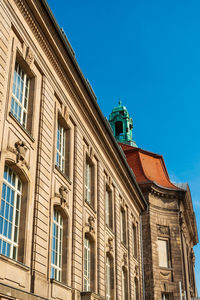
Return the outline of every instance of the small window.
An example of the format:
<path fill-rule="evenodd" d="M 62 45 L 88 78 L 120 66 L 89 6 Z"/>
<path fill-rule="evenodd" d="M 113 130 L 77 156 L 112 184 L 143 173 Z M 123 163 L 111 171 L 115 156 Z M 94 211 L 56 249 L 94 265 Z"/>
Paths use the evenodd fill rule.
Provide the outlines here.
<path fill-rule="evenodd" d="M 122 270 L 122 300 L 127 300 L 128 296 L 128 280 L 127 271 L 124 267 Z"/>
<path fill-rule="evenodd" d="M 137 257 L 137 232 L 136 227 L 134 224 L 132 227 L 132 231 L 133 245 L 132 243 L 133 249 L 133 255 L 136 259 Z"/>
<path fill-rule="evenodd" d="M 18 251 L 18 241 L 20 218 L 20 212 L 22 192 L 22 183 L 17 175 L 13 172 L 11 168 L 5 166 L 4 173 L 2 189 L 1 205 L 0 210 L 0 253 L 14 259 L 17 259 Z"/>
<path fill-rule="evenodd" d="M 18 120 L 21 125 L 25 128 L 27 127 L 27 120 L 29 100 L 30 83 L 30 79 L 27 74 L 23 70 L 18 62 L 16 62 L 15 66 L 13 84 L 12 92 L 11 107 L 11 112 L 14 117 Z"/>
<path fill-rule="evenodd" d="M 110 228 L 112 229 L 113 228 L 112 223 L 112 192 L 107 189 L 109 188 L 106 188 L 105 197 L 105 215 L 106 225 Z"/>
<path fill-rule="evenodd" d="M 86 237 L 85 236 L 84 245 L 84 291 L 90 291 L 91 287 L 91 245 L 90 240 Z"/>
<path fill-rule="evenodd" d="M 121 209 L 120 216 L 121 232 L 121 240 L 125 245 L 126 243 L 126 214 L 124 209 L 122 207 Z"/>
<path fill-rule="evenodd" d="M 56 160 L 56 164 L 59 169 L 64 173 L 66 172 L 66 130 L 58 121 L 57 133 L 57 137 Z"/>
<path fill-rule="evenodd" d="M 106 300 L 110 300 L 111 298 L 111 260 L 109 256 L 107 254 L 106 259 Z"/>
<path fill-rule="evenodd" d="M 169 245 L 168 240 L 160 239 L 159 238 L 157 242 L 158 246 L 159 263 L 160 268 L 161 267 L 169 267 Z"/>
<path fill-rule="evenodd" d="M 63 238 L 63 219 L 60 212 L 55 208 L 54 209 L 53 219 L 52 230 L 52 248 L 51 267 L 51 278 L 52 278 L 58 281 L 62 281 L 62 258 Z"/>

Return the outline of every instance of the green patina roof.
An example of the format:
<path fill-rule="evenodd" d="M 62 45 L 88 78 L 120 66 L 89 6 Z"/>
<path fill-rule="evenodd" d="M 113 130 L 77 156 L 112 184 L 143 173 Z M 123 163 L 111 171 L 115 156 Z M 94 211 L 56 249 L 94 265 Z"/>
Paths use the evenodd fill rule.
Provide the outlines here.
<path fill-rule="evenodd" d="M 120 100 L 119 99 L 118 106 L 114 108 L 113 109 L 109 117 L 109 122 L 113 131 L 115 137 L 117 141 L 122 143 L 129 144 L 129 145 L 137 147 L 136 143 L 133 141 L 132 136 L 133 126 L 133 122 L 132 118 L 130 118 L 128 111 L 126 107 L 122 105 L 122 101 Z"/>

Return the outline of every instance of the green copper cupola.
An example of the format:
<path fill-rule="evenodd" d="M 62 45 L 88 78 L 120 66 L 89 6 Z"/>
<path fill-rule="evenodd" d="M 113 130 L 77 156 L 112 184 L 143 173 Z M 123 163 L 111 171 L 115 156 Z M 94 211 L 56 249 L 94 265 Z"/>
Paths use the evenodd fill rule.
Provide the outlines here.
<path fill-rule="evenodd" d="M 112 110 L 112 112 L 109 117 L 109 122 L 113 131 L 113 133 L 117 141 L 122 143 L 127 144 L 132 146 L 137 147 L 136 143 L 133 140 L 132 135 L 133 125 L 133 121 L 130 117 L 126 107 L 121 105 L 123 104 L 122 103 L 120 99 L 118 103 L 119 105 Z"/>

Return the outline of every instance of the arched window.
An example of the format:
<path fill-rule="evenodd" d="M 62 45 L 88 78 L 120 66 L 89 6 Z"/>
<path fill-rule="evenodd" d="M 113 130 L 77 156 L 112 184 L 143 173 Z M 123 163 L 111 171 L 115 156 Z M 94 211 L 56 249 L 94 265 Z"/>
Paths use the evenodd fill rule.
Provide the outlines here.
<path fill-rule="evenodd" d="M 62 259 L 63 239 L 63 219 L 59 210 L 55 208 L 54 209 L 53 217 L 52 232 L 52 242 L 51 261 L 51 278 L 55 279 L 59 281 L 62 281 Z"/>
<path fill-rule="evenodd" d="M 90 291 L 91 287 L 91 243 L 88 237 L 85 237 L 84 244 L 84 291 Z"/>
<path fill-rule="evenodd" d="M 116 136 L 118 136 L 123 133 L 123 123 L 121 121 L 117 121 L 115 124 L 115 132 Z"/>
<path fill-rule="evenodd" d="M 18 241 L 20 218 L 20 212 L 22 192 L 22 183 L 17 174 L 9 167 L 5 165 L 3 180 L 1 201 L 0 214 L 0 253 L 14 259 L 17 259 L 18 251 Z"/>
<path fill-rule="evenodd" d="M 127 300 L 128 296 L 128 281 L 127 270 L 124 268 L 122 268 L 122 300 Z"/>

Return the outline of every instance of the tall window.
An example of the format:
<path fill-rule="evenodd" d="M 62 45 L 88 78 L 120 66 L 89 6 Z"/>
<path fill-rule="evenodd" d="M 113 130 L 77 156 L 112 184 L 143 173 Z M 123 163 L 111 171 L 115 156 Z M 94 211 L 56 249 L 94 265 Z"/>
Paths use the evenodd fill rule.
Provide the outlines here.
<path fill-rule="evenodd" d="M 90 284 L 91 286 L 91 244 L 88 238 L 86 237 L 85 236 L 84 245 L 84 291 L 90 291 L 91 287 Z"/>
<path fill-rule="evenodd" d="M 18 245 L 19 226 L 20 216 L 20 210 L 22 190 L 22 184 L 18 176 L 13 172 L 11 168 L 5 166 L 3 182 L 2 189 L 1 206 L 0 211 L 0 253 L 14 259 L 17 259 Z"/>
<path fill-rule="evenodd" d="M 54 209 L 53 219 L 52 230 L 52 248 L 51 267 L 51 278 L 55 279 L 59 281 L 62 281 L 62 257 L 63 237 L 63 219 L 60 212 L 55 208 Z"/>
<path fill-rule="evenodd" d="M 132 227 L 133 244 L 133 253 L 134 257 L 138 258 L 137 257 L 137 232 L 136 227 L 134 224 Z"/>
<path fill-rule="evenodd" d="M 90 163 L 86 160 L 85 177 L 85 199 L 88 203 L 92 204 L 92 167 Z"/>
<path fill-rule="evenodd" d="M 127 272 L 123 267 L 122 272 L 122 300 L 127 300 L 128 290 L 127 291 L 128 287 L 127 276 Z"/>
<path fill-rule="evenodd" d="M 65 173 L 65 169 L 66 151 L 66 131 L 64 127 L 58 122 L 57 135 L 57 147 L 56 160 L 56 164 L 59 169 L 64 173 Z"/>
<path fill-rule="evenodd" d="M 111 260 L 109 256 L 107 254 L 106 259 L 106 300 L 111 300 Z"/>
<path fill-rule="evenodd" d="M 139 290 L 138 281 L 136 277 L 135 280 L 135 299 L 138 300 L 139 300 Z"/>
<path fill-rule="evenodd" d="M 122 207 L 121 210 L 120 216 L 121 232 L 121 240 L 125 245 L 126 243 L 126 218 L 125 211 Z"/>
<path fill-rule="evenodd" d="M 105 213 L 106 225 L 112 229 L 113 225 L 112 227 L 112 193 L 106 189 L 105 198 Z"/>
<path fill-rule="evenodd" d="M 169 267 L 169 249 L 168 240 L 160 239 L 159 238 L 157 242 L 158 248 L 159 262 L 159 266 L 162 267 Z"/>
<path fill-rule="evenodd" d="M 23 70 L 20 65 L 16 61 L 15 67 L 13 85 L 12 93 L 11 108 L 11 112 L 15 118 L 19 121 L 24 128 L 26 128 L 27 123 L 28 105 L 29 94 L 30 84 L 30 80 L 26 73 Z"/>

